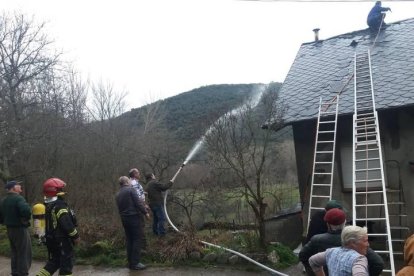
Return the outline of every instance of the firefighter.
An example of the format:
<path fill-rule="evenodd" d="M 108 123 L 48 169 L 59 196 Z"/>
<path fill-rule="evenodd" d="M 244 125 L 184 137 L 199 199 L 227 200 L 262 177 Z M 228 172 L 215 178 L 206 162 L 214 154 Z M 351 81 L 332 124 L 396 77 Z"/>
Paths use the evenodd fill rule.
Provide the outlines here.
<path fill-rule="evenodd" d="M 52 276 L 59 268 L 59 275 L 72 275 L 72 271 L 74 259 L 74 245 L 79 242 L 79 235 L 76 227 L 77 225 L 75 216 L 73 212 L 68 206 L 63 197 L 65 193 L 62 191 L 67 184 L 59 178 L 50 178 L 43 183 L 43 192 L 45 197 L 46 213 L 46 220 L 45 241 L 48 251 L 49 258 L 46 264 L 37 274 L 37 276 Z"/>

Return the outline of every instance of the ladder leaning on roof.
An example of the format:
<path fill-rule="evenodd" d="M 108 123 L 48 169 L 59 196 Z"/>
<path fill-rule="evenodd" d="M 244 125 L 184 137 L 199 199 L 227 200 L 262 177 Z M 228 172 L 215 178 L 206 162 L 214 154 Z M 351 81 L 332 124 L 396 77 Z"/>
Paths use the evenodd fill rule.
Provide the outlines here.
<path fill-rule="evenodd" d="M 377 233 L 367 233 L 371 241 L 371 247 L 379 254 L 387 260 L 383 273 L 390 273 L 395 276 L 395 271 L 393 251 L 386 190 L 385 183 L 378 118 L 375 104 L 372 77 L 370 55 L 370 51 L 368 50 L 361 53 L 355 53 L 354 70 L 354 98 L 355 108 L 353 120 L 353 225 L 364 225 L 375 224 L 377 230 L 380 229 Z"/>
<path fill-rule="evenodd" d="M 313 168 L 310 196 L 307 226 L 309 230 L 309 223 L 312 216 L 317 210 L 321 210 L 325 208 L 326 204 L 332 198 L 332 187 L 334 168 L 335 152 L 336 134 L 338 111 L 339 94 L 334 99 L 324 103 L 320 97 L 315 145 Z"/>

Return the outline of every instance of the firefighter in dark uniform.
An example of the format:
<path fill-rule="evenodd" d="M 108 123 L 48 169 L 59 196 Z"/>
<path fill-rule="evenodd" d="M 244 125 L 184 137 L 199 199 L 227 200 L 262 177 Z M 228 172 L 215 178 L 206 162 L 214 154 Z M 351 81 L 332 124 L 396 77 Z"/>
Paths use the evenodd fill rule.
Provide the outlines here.
<path fill-rule="evenodd" d="M 43 183 L 43 192 L 45 197 L 46 213 L 46 219 L 45 240 L 48 251 L 49 257 L 48 261 L 44 267 L 37 274 L 37 276 L 52 276 L 59 268 L 59 275 L 72 275 L 72 271 L 74 259 L 74 245 L 79 242 L 79 235 L 76 228 L 76 219 L 73 212 L 68 206 L 63 197 L 64 194 L 63 189 L 67 184 L 59 178 L 50 178 Z"/>

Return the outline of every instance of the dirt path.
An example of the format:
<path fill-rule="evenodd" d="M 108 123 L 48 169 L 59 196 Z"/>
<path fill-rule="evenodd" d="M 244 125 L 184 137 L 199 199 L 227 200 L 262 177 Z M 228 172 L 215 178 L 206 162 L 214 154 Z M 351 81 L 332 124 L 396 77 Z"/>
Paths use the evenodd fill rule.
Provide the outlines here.
<path fill-rule="evenodd" d="M 264 275 L 271 275 L 267 272 L 249 272 L 229 269 L 227 268 L 194 268 L 188 267 L 168 268 L 150 267 L 143 271 L 131 271 L 126 268 L 109 268 L 89 266 L 78 265 L 74 267 L 73 275 L 76 276 L 97 275 L 102 276 L 115 276 L 138 275 L 142 276 L 155 275 L 184 276 L 196 275 L 199 276 L 214 276 L 218 275 L 229 276 L 241 276 Z M 0 276 L 10 276 L 10 259 L 6 257 L 0 257 Z M 34 275 L 43 267 L 44 262 L 34 261 L 30 270 L 30 276 Z M 283 272 L 289 275 L 296 276 L 300 275 L 301 272 L 298 267 L 294 266 L 284 271 Z"/>

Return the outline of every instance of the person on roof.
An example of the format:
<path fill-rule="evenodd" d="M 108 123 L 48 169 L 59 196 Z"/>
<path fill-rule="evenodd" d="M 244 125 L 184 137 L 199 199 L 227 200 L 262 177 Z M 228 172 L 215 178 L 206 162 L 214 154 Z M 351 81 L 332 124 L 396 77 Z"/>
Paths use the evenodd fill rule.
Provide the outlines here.
<path fill-rule="evenodd" d="M 377 1 L 374 6 L 369 13 L 367 19 L 367 23 L 371 31 L 376 31 L 381 27 L 379 26 L 384 25 L 384 19 L 386 15 L 385 12 L 390 11 L 392 10 L 388 7 L 382 7 L 381 5 L 381 1 Z"/>
<path fill-rule="evenodd" d="M 404 261 L 406 266 L 401 269 L 397 274 L 397 276 L 407 276 L 414 275 L 414 235 L 411 235 L 406 241 L 404 247 Z"/>

